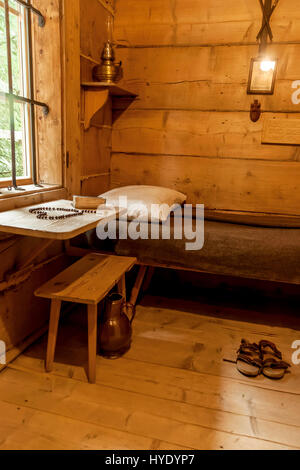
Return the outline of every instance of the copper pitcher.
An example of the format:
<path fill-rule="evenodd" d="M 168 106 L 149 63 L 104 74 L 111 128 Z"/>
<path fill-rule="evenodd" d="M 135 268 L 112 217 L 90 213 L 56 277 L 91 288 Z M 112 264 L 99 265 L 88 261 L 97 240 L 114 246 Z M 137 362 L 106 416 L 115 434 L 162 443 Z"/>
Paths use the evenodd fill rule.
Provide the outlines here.
<path fill-rule="evenodd" d="M 119 293 L 113 293 L 106 298 L 106 307 L 103 319 L 100 326 L 100 353 L 101 355 L 111 359 L 119 357 L 129 350 L 131 344 L 132 330 L 130 322 L 123 310 L 125 300 Z"/>

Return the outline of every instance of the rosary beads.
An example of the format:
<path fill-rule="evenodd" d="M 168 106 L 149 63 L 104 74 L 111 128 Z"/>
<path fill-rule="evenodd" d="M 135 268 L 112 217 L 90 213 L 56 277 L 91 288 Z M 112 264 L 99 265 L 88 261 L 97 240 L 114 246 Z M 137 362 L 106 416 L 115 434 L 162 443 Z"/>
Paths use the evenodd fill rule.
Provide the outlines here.
<path fill-rule="evenodd" d="M 33 208 L 29 210 L 30 213 L 36 215 L 37 219 L 48 220 L 58 220 L 67 219 L 72 217 L 81 216 L 85 214 L 96 214 L 96 210 L 80 210 L 67 208 L 45 207 L 39 208 Z M 47 213 L 52 211 L 57 211 L 66 212 L 69 214 L 66 214 L 58 216 L 51 216 Z"/>

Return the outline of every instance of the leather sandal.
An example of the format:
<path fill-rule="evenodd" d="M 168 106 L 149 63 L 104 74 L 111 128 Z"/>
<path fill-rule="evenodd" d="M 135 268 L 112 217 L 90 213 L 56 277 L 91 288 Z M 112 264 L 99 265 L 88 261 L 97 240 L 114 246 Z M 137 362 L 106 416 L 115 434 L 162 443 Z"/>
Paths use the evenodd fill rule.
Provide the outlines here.
<path fill-rule="evenodd" d="M 259 347 L 261 352 L 262 360 L 262 373 L 267 377 L 273 379 L 281 379 L 288 371 L 290 364 L 282 360 L 282 354 L 277 348 L 275 344 L 269 341 L 265 340 L 260 340 Z"/>
<path fill-rule="evenodd" d="M 251 343 L 244 339 L 242 339 L 241 344 L 237 352 L 237 358 L 236 362 L 238 371 L 244 375 L 250 377 L 254 377 L 258 376 L 261 372 L 262 368 L 262 363 L 261 352 L 258 344 L 254 343 Z"/>

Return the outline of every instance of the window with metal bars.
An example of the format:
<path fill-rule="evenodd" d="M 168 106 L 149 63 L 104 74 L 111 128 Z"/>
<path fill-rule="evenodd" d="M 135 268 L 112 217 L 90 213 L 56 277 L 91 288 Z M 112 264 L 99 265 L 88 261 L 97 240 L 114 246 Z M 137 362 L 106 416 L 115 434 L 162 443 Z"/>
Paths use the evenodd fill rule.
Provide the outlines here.
<path fill-rule="evenodd" d="M 35 123 L 35 106 L 42 106 L 46 115 L 49 110 L 47 104 L 35 100 L 34 87 L 32 21 L 32 15 L 38 16 L 38 23 L 40 27 L 44 26 L 45 20 L 41 12 L 34 8 L 30 0 L 0 0 L 0 187 L 6 186 L 13 190 L 21 190 L 20 184 L 33 184 L 38 186 L 37 157 Z"/>

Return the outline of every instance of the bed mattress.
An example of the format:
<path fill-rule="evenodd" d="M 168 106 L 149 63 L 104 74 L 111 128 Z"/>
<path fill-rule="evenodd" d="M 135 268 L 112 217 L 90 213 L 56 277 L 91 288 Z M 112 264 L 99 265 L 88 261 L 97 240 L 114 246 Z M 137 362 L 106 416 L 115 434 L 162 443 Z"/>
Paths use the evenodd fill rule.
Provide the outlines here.
<path fill-rule="evenodd" d="M 211 273 L 266 280 L 300 284 L 300 229 L 294 228 L 279 228 L 261 227 L 213 221 L 205 221 L 204 228 L 204 244 L 202 250 L 192 251 L 185 251 L 187 239 L 176 240 L 172 237 L 173 231 L 172 228 L 170 240 L 133 240 L 129 239 L 101 242 L 97 239 L 95 231 L 89 234 L 89 245 L 96 249 L 105 249 L 112 250 L 119 256 L 134 256 L 143 264 L 176 267 L 191 270 L 197 270 Z"/>

